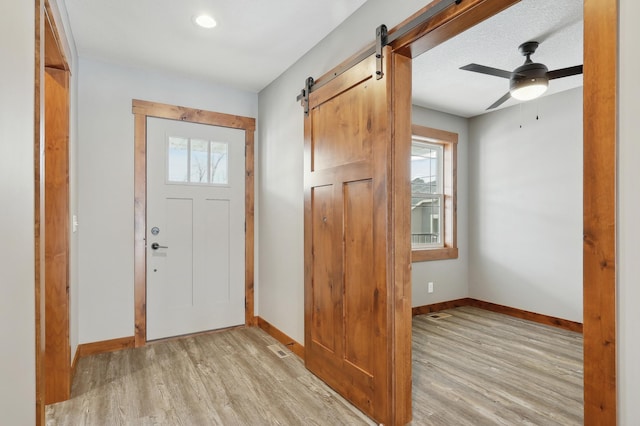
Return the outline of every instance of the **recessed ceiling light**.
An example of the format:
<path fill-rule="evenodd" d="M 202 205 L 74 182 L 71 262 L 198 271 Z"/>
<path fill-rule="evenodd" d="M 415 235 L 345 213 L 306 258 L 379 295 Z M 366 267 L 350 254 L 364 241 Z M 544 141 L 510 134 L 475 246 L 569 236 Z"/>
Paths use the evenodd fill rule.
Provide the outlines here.
<path fill-rule="evenodd" d="M 200 26 L 207 29 L 215 27 L 217 23 L 214 19 L 214 18 L 209 15 L 205 14 L 202 14 L 195 17 L 194 20 L 195 23 Z"/>

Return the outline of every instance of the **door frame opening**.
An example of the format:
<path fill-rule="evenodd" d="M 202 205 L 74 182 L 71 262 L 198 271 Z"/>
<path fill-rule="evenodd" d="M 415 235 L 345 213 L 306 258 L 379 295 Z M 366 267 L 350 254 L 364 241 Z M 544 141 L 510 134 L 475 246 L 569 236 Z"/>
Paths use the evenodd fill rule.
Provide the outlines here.
<path fill-rule="evenodd" d="M 583 302 L 584 368 L 584 420 L 586 425 L 617 424 L 616 336 L 616 214 L 617 92 L 618 10 L 617 0 L 584 1 L 584 48 L 583 125 Z M 391 43 L 392 55 L 415 57 L 440 44 L 487 18 L 511 6 L 521 0 L 469 0 L 443 12 L 443 24 L 418 27 Z M 412 17 L 395 27 L 399 28 L 411 21 Z M 432 3 L 414 16 L 433 6 Z M 403 85 L 395 90 L 407 90 Z"/>
<path fill-rule="evenodd" d="M 64 27 L 59 21 L 59 14 L 54 2 L 47 0 L 35 0 L 35 25 L 34 146 L 34 249 L 35 361 L 35 415 L 36 425 L 45 425 L 45 404 L 67 400 L 70 396 L 71 384 L 70 334 L 69 325 L 70 248 L 71 236 L 69 231 L 70 197 L 69 188 L 70 84 L 71 72 L 67 39 Z"/>
<path fill-rule="evenodd" d="M 145 346 L 147 339 L 146 304 L 146 252 L 147 204 L 146 171 L 147 117 L 167 119 L 244 130 L 245 134 L 245 219 L 246 223 L 245 240 L 245 325 L 256 325 L 254 313 L 254 144 L 255 122 L 254 118 L 233 115 L 134 99 L 131 104 L 134 116 L 134 289 L 135 347 Z"/>

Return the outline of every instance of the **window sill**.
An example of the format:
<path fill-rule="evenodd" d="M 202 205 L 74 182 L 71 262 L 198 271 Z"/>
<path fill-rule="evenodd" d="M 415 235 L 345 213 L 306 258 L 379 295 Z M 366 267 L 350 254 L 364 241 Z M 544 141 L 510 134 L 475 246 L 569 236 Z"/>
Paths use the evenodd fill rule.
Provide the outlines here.
<path fill-rule="evenodd" d="M 433 261 L 435 260 L 458 259 L 458 247 L 445 247 L 443 248 L 420 250 L 412 250 L 412 257 L 411 262 Z"/>

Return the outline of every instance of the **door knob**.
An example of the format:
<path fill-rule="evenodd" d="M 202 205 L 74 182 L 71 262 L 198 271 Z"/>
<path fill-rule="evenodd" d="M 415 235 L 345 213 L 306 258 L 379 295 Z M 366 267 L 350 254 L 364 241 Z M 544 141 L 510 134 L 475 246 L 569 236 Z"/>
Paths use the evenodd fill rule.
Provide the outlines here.
<path fill-rule="evenodd" d="M 151 244 L 151 248 L 154 250 L 156 250 L 160 248 L 169 248 L 166 246 L 162 246 L 158 244 L 160 243 L 155 242 Z"/>

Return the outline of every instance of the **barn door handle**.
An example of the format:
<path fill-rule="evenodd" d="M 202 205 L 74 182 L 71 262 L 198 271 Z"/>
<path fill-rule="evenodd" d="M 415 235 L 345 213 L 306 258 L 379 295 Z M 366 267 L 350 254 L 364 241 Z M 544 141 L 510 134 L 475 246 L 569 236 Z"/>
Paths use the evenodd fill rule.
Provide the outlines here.
<path fill-rule="evenodd" d="M 168 248 L 168 246 L 162 246 L 158 244 L 160 243 L 155 242 L 151 244 L 151 248 L 154 250 L 156 250 L 160 248 Z"/>

